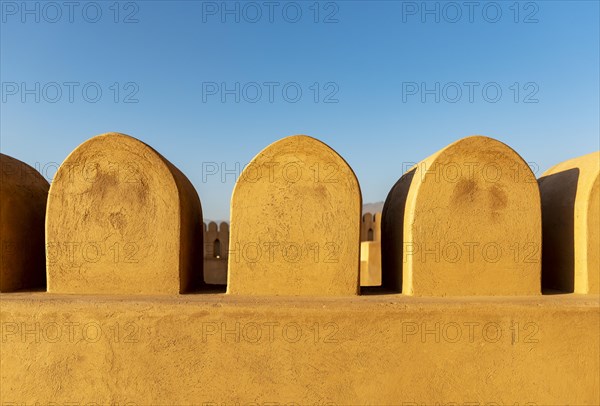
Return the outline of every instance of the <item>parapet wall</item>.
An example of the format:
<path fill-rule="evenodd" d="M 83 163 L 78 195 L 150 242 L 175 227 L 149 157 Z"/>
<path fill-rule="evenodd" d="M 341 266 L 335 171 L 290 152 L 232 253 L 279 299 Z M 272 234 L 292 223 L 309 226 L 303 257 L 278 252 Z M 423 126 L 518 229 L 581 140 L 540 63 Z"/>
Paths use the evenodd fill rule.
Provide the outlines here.
<path fill-rule="evenodd" d="M 519 155 L 506 145 L 486 137 L 467 137 L 430 156 L 403 175 L 391 190 L 381 215 L 361 214 L 361 189 L 349 164 L 327 145 L 307 136 L 288 137 L 262 150 L 243 172 L 233 194 L 231 224 L 203 223 L 200 199 L 184 174 L 152 148 L 128 136 L 111 133 L 87 140 L 65 160 L 48 192 L 40 182 L 15 182 L 14 166 L 2 165 L 2 253 L 0 287 L 0 405 L 259 405 L 347 405 L 351 404 L 450 405 L 600 405 L 600 298 L 598 294 L 598 153 L 556 166 L 538 182 Z M 4 251 L 18 242 L 46 255 L 45 261 L 26 263 L 20 250 Z M 26 234 L 15 219 L 32 220 Z M 546 246 L 560 247 L 546 257 Z M 45 213 L 45 237 L 40 216 Z M 227 292 L 210 286 L 227 285 Z"/>
<path fill-rule="evenodd" d="M 58 295 L 43 293 L 3 293 L 0 315 L 2 330 L 0 353 L 1 405 L 10 405 L 153 405 L 251 406 L 298 405 L 442 405 L 529 406 L 598 405 L 600 356 L 598 298 L 590 295 L 548 295 L 525 298 L 423 298 L 400 295 L 357 296 L 353 298 L 253 298 L 220 294 L 187 295 L 154 297 Z"/>

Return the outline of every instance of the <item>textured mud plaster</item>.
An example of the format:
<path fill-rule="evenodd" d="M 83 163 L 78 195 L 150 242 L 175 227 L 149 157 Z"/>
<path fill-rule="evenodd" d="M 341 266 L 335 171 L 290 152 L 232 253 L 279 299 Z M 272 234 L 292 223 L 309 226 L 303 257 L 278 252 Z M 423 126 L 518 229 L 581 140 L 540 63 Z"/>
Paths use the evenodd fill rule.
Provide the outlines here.
<path fill-rule="evenodd" d="M 0 182 L 0 292 L 7 292 L 26 288 L 45 288 L 44 223 L 49 184 L 40 173 L 25 163 L 4 154 L 0 154 L 1 177 Z"/>
<path fill-rule="evenodd" d="M 207 406 L 238 405 L 458 405 L 501 406 L 600 405 L 600 348 L 598 295 L 559 294 L 530 297 L 474 298 L 421 298 L 395 294 L 328 298 L 304 297 L 268 297 L 201 294 L 155 297 L 60 295 L 49 293 L 3 293 L 0 317 L 2 340 L 0 347 L 0 405 L 199 405 Z"/>
<path fill-rule="evenodd" d="M 543 242 L 544 246 L 543 263 L 543 283 L 544 287 L 579 293 L 600 293 L 600 261 L 599 257 L 600 245 L 600 175 L 600 151 L 560 163 L 546 171 L 539 180 L 543 212 Z"/>
<path fill-rule="evenodd" d="M 540 293 L 541 264 L 541 214 L 539 190 L 534 176 L 527 164 L 513 149 L 498 141 L 484 136 L 472 136 L 457 141 L 419 163 L 404 175 L 392 189 L 386 201 L 382 216 L 382 268 L 384 285 L 410 295 L 534 295 Z"/>
<path fill-rule="evenodd" d="M 60 166 L 50 190 L 46 223 L 48 291 L 59 293 L 98 293 L 175 294 L 188 291 L 202 284 L 202 216 L 199 198 L 191 183 L 179 170 L 152 148 L 138 140 L 123 134 L 110 133 L 94 137 L 77 147 Z"/>
<path fill-rule="evenodd" d="M 357 295 L 359 290 L 359 257 L 361 214 L 361 192 L 355 175 L 347 163 L 333 150 L 322 142 L 307 136 L 299 135 L 285 138 L 272 144 L 258 154 L 245 169 L 236 183 L 231 202 L 231 229 L 228 274 L 228 293 L 254 295 Z"/>

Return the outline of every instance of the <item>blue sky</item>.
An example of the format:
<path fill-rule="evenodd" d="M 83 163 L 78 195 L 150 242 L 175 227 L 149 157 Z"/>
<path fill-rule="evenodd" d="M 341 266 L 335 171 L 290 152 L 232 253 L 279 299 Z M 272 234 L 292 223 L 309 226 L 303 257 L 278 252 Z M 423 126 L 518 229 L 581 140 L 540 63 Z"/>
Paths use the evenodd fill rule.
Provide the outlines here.
<path fill-rule="evenodd" d="M 215 167 L 232 171 L 240 168 L 265 146 L 287 135 L 307 134 L 325 141 L 347 160 L 359 178 L 365 203 L 383 200 L 409 162 L 417 162 L 461 137 L 479 133 L 497 138 L 513 147 L 541 173 L 555 163 L 599 149 L 599 5 L 598 1 L 476 2 L 337 1 L 217 2 L 186 1 L 74 2 L 3 1 L 0 44 L 2 95 L 0 127 L 2 152 L 41 168 L 47 178 L 75 147 L 92 136 L 109 131 L 125 132 L 150 144 L 183 171 L 199 191 L 205 218 L 227 220 L 235 175 L 211 174 Z"/>

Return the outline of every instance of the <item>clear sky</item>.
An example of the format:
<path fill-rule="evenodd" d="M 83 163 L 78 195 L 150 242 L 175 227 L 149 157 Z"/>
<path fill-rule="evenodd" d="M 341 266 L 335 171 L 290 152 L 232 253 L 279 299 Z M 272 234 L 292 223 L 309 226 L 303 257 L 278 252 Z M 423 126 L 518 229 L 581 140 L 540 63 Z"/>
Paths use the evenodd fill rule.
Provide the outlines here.
<path fill-rule="evenodd" d="M 236 171 L 267 145 L 287 135 L 307 134 L 325 141 L 346 159 L 359 177 L 364 203 L 382 201 L 410 162 L 417 162 L 463 136 L 478 134 L 492 136 L 510 145 L 535 167 L 537 176 L 555 163 L 599 149 L 599 1 L 473 2 L 340 1 L 332 2 L 299 1 L 215 2 L 190 1 L 74 2 L 1 1 L 0 70 L 2 86 L 1 123 L 1 151 L 39 168 L 50 181 L 56 166 L 79 144 L 94 135 L 111 131 L 127 133 L 153 146 L 187 175 L 200 194 L 205 219 L 227 220 Z"/>

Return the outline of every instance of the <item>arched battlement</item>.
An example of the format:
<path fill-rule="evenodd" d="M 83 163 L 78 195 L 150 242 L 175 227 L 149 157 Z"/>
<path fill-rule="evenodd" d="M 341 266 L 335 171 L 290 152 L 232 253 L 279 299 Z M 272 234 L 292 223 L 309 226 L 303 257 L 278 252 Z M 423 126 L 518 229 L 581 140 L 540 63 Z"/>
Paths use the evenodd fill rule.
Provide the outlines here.
<path fill-rule="evenodd" d="M 284 138 L 272 144 L 259 153 L 243 171 L 235 186 L 231 202 L 231 234 L 228 270 L 228 294 L 277 295 L 356 295 L 359 289 L 359 255 L 361 212 L 361 197 L 359 184 L 350 166 L 332 149 L 322 142 L 307 136 L 299 135 Z"/>
<path fill-rule="evenodd" d="M 528 165 L 513 149 L 494 139 L 481 136 L 472 136 L 454 142 L 411 168 L 392 189 L 384 205 L 382 225 L 383 284 L 409 295 L 525 295 L 540 294 L 541 217 L 539 192 L 535 178 Z"/>
<path fill-rule="evenodd" d="M 547 170 L 539 180 L 542 202 L 543 224 L 543 268 L 542 281 L 545 288 L 580 293 L 600 293 L 600 261 L 599 257 L 600 235 L 600 150 L 596 152 L 562 162 Z"/>
<path fill-rule="evenodd" d="M 120 133 L 108 133 L 91 138 L 76 148 L 62 163 L 50 188 L 46 224 L 48 291 L 59 293 L 167 293 L 174 294 L 191 290 L 202 283 L 202 257 L 197 247 L 202 245 L 202 213 L 198 195 L 188 179 L 168 161 L 152 148 L 135 138 Z"/>

